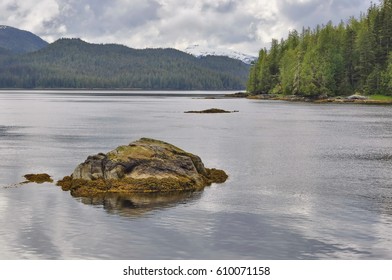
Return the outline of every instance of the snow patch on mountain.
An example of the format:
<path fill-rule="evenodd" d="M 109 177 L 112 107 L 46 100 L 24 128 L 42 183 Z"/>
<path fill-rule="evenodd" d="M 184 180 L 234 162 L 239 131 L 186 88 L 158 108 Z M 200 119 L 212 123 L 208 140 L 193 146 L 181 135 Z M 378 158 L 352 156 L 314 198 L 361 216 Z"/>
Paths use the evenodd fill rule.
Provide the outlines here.
<path fill-rule="evenodd" d="M 192 45 L 188 47 L 183 51 L 185 52 L 192 55 L 196 57 L 202 57 L 210 55 L 217 56 L 224 56 L 239 60 L 247 64 L 250 64 L 257 59 L 257 57 L 249 55 L 236 51 L 224 49 L 215 49 L 198 45 Z"/>

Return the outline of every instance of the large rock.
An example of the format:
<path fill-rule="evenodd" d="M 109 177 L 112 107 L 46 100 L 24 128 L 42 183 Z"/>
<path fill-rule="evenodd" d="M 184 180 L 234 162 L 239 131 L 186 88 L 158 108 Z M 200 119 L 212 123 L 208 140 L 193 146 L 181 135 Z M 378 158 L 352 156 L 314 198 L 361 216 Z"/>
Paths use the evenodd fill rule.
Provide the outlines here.
<path fill-rule="evenodd" d="M 368 98 L 368 97 L 357 94 L 353 94 L 355 95 L 348 96 L 347 99 L 350 100 L 367 100 Z"/>
<path fill-rule="evenodd" d="M 221 170 L 205 168 L 203 163 L 199 157 L 172 145 L 162 141 L 147 138 L 143 138 L 124 146 L 120 146 L 114 150 L 105 154 L 101 153 L 88 157 L 85 162 L 78 165 L 71 176 L 67 176 L 57 183 L 65 190 L 71 190 L 71 194 L 78 196 L 89 196 L 104 192 L 128 193 L 147 192 L 166 192 L 186 190 L 195 190 L 200 189 L 212 183 L 223 183 L 227 178 L 226 173 Z"/>

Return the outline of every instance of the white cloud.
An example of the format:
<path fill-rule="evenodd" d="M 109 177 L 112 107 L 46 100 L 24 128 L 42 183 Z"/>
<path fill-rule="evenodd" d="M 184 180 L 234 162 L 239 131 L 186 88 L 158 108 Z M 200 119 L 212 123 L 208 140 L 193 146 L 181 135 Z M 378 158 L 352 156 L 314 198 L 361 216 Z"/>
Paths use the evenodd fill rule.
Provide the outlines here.
<path fill-rule="evenodd" d="M 19 28 L 35 32 L 40 33 L 44 32 L 44 22 L 50 20 L 55 17 L 59 15 L 59 6 L 55 0 L 42 0 L 38 1 L 30 0 L 3 0 L 0 4 L 0 19 L 2 23 L 8 25 Z"/>
<path fill-rule="evenodd" d="M 24 0 L 3 0 L 0 5 L 0 23 L 31 31 L 49 41 L 62 37 L 79 37 L 91 42 L 102 43 L 121 43 L 135 48 L 156 47 L 169 47 L 184 48 L 192 44 L 201 44 L 226 48 L 236 49 L 240 51 L 256 54 L 260 48 L 268 46 L 272 38 L 280 39 L 287 36 L 289 30 L 326 23 L 332 19 L 336 24 L 342 19 L 347 19 L 351 16 L 358 16 L 361 11 L 365 12 L 371 1 L 365 0 L 265 0 L 198 0 L 190 1 L 168 0 Z"/>

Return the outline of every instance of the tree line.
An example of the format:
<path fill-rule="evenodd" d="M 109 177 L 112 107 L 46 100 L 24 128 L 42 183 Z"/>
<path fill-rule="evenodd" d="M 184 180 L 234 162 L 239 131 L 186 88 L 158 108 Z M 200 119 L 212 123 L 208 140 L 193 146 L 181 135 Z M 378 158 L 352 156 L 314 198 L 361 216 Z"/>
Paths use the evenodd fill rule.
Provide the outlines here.
<path fill-rule="evenodd" d="M 0 55 L 0 88 L 120 88 L 143 89 L 210 90 L 218 90 L 229 89 L 240 90 L 245 88 L 250 66 L 240 61 L 224 57 L 207 56 L 202 58 L 198 58 L 174 49 L 134 49 L 114 44 L 90 44 L 78 39 L 59 39 L 59 40 L 35 52 L 18 55 Z"/>
<path fill-rule="evenodd" d="M 362 13 L 359 19 L 352 17 L 346 23 L 342 22 L 335 26 L 331 22 L 313 29 L 305 28 L 300 32 L 294 30 L 290 32 L 287 38 L 280 41 L 274 39 L 269 50 L 261 48 L 258 58 L 251 68 L 247 84 L 247 91 L 256 94 L 264 93 L 307 96 L 330 96 L 349 95 L 355 93 L 392 95 L 392 0 L 384 0 L 378 4 L 371 4 L 366 13 Z"/>

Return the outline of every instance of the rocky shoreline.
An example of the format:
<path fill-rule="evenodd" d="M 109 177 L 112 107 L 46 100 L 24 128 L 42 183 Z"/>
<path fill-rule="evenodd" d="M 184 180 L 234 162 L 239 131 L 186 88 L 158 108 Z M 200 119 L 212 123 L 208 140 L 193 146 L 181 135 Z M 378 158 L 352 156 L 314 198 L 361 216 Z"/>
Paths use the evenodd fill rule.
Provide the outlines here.
<path fill-rule="evenodd" d="M 335 103 L 339 104 L 346 103 L 360 104 L 379 105 L 392 105 L 392 100 L 374 100 L 362 95 L 356 94 L 350 96 L 344 97 L 329 97 L 323 96 L 313 97 L 313 98 L 294 95 L 288 95 L 286 96 L 270 94 L 251 94 L 244 92 L 239 92 L 237 93 L 225 95 L 226 98 L 244 98 L 258 100 L 275 100 L 284 101 L 299 102 L 324 103 Z"/>

